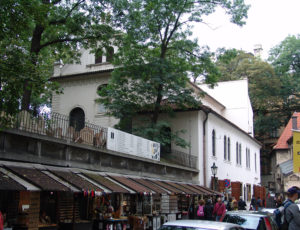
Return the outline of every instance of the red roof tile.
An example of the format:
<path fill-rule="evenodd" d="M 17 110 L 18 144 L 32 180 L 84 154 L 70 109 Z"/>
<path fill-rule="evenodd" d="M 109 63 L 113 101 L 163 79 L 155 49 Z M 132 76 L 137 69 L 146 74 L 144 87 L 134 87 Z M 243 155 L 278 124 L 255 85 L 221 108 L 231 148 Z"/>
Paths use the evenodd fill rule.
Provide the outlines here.
<path fill-rule="evenodd" d="M 274 145 L 274 149 L 288 149 L 288 145 L 287 141 L 291 138 L 293 134 L 292 131 L 292 118 L 291 118 L 285 128 L 283 132 L 279 138 L 275 146 Z M 296 112 L 292 115 L 297 117 L 297 127 L 300 127 L 300 113 L 298 112 Z"/>
<path fill-rule="evenodd" d="M 159 194 L 165 194 L 168 192 L 164 190 L 155 184 L 150 181 L 143 179 L 130 178 L 133 180 L 138 183 L 143 185 L 143 186 L 147 187 L 153 191 Z"/>
<path fill-rule="evenodd" d="M 170 185 L 163 181 L 153 180 L 148 180 L 153 183 L 154 183 L 163 188 L 167 190 L 172 193 L 177 194 L 183 194 L 184 192 Z"/>

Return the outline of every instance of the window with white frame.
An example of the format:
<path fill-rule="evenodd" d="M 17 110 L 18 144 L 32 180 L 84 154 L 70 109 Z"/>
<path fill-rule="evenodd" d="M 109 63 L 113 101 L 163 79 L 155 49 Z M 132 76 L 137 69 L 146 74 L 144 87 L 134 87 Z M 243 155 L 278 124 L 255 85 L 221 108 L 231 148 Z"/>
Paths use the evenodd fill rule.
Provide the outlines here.
<path fill-rule="evenodd" d="M 246 167 L 250 169 L 250 149 L 248 148 L 246 148 Z"/>
<path fill-rule="evenodd" d="M 242 147 L 240 142 L 239 144 L 239 152 L 238 156 L 239 154 L 239 159 L 238 164 L 241 165 L 242 163 Z"/>
<path fill-rule="evenodd" d="M 230 143 L 230 139 L 228 136 L 227 143 L 228 147 L 227 148 L 227 158 L 229 162 L 231 159 L 231 148 Z"/>
<path fill-rule="evenodd" d="M 216 156 L 216 134 L 214 129 L 213 128 L 212 135 L 212 155 L 215 156 Z"/>
<path fill-rule="evenodd" d="M 257 172 L 257 154 L 255 152 L 255 172 Z"/>
<path fill-rule="evenodd" d="M 224 160 L 227 160 L 227 138 L 225 134 L 224 139 Z"/>
<path fill-rule="evenodd" d="M 96 113 L 98 114 L 102 114 L 107 112 L 107 110 L 104 105 L 104 104 L 97 102 L 96 103 Z M 98 85 L 97 91 L 97 95 L 101 96 L 100 95 L 99 92 L 104 89 L 107 85 L 108 84 L 103 84 L 99 86 Z"/>
<path fill-rule="evenodd" d="M 239 164 L 239 145 L 237 141 L 236 144 L 236 164 Z"/>

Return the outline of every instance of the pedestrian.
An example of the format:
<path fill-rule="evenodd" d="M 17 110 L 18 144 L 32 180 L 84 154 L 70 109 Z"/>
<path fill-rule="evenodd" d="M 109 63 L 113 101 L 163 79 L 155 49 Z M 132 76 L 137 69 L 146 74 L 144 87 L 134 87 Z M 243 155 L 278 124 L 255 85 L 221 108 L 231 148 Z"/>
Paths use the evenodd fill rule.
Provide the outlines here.
<path fill-rule="evenodd" d="M 204 212 L 205 218 L 203 219 L 208 220 L 213 220 L 213 211 L 214 207 L 213 207 L 211 199 L 208 199 L 204 207 Z"/>
<path fill-rule="evenodd" d="M 300 194 L 300 190 L 298 187 L 294 186 L 287 190 L 288 199 L 284 203 L 285 211 L 284 209 L 285 219 L 286 221 L 288 226 L 287 230 L 299 230 L 300 228 L 300 213 L 298 205 L 294 203 L 298 198 L 299 200 Z"/>
<path fill-rule="evenodd" d="M 238 210 L 238 201 L 234 198 L 233 197 L 232 206 L 232 210 L 234 211 Z"/>
<path fill-rule="evenodd" d="M 0 230 L 3 230 L 4 226 L 4 218 L 2 212 L 2 210 L 0 210 Z"/>
<path fill-rule="evenodd" d="M 232 197 L 229 197 L 228 202 L 226 206 L 226 210 L 228 211 L 232 211 L 233 210 L 232 203 Z"/>
<path fill-rule="evenodd" d="M 242 196 L 240 196 L 240 200 L 238 202 L 238 210 L 246 210 L 246 205 L 245 201 L 244 201 Z"/>
<path fill-rule="evenodd" d="M 283 203 L 283 199 L 281 195 L 280 195 L 276 198 L 275 202 L 276 208 L 277 208 L 281 207 Z"/>
<path fill-rule="evenodd" d="M 199 202 L 197 212 L 197 218 L 201 220 L 204 220 L 205 216 L 204 218 L 205 215 L 204 208 L 205 203 L 204 200 L 201 199 Z"/>
<path fill-rule="evenodd" d="M 257 210 L 260 211 L 262 210 L 262 199 L 261 201 L 260 197 L 258 197 L 257 202 Z"/>
<path fill-rule="evenodd" d="M 217 200 L 217 202 L 214 207 L 213 214 L 215 216 L 216 216 L 215 220 L 218 221 L 220 221 L 223 216 L 225 215 L 226 211 L 226 209 L 224 203 L 223 203 L 221 198 L 219 197 Z"/>
<path fill-rule="evenodd" d="M 250 204 L 252 208 L 252 210 L 256 211 L 257 209 L 256 210 L 257 205 L 257 201 L 255 197 L 255 195 L 253 195 L 251 200 L 251 204 Z"/>

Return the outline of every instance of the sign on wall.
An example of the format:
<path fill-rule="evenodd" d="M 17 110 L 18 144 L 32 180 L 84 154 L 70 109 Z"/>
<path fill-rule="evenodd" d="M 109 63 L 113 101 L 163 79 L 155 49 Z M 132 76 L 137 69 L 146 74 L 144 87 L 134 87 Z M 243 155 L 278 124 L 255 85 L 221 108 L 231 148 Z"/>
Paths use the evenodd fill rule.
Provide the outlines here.
<path fill-rule="evenodd" d="M 108 129 L 107 142 L 107 149 L 128 154 L 146 158 L 154 160 L 160 161 L 160 144 L 156 142 L 151 141 L 144 138 L 140 137 L 109 127 Z"/>
<path fill-rule="evenodd" d="M 294 173 L 296 173 L 300 172 L 300 132 L 294 131 L 293 132 L 293 169 Z"/>

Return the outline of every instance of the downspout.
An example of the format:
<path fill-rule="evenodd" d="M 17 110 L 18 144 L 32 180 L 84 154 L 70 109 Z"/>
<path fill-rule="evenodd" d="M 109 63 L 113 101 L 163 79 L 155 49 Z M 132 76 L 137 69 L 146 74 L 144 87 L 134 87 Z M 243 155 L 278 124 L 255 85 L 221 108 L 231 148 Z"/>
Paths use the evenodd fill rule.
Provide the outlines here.
<path fill-rule="evenodd" d="M 211 111 L 208 109 L 202 109 L 202 110 L 205 114 L 205 119 L 203 121 L 203 172 L 204 186 L 207 187 L 206 170 L 206 123 L 208 119 L 208 113 Z"/>

